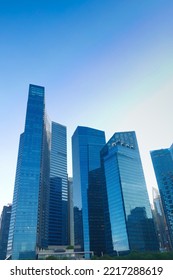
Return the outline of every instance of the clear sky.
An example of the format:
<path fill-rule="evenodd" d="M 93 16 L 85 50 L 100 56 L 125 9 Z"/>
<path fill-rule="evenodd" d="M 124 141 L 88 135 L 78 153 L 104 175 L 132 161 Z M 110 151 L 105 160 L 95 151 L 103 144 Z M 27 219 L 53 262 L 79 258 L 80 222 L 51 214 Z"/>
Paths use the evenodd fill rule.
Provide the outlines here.
<path fill-rule="evenodd" d="M 173 94 L 173 0 L 0 0 L 0 125 L 1 129 L 0 142 L 0 211 L 2 210 L 2 206 L 12 201 L 19 141 L 19 135 L 23 132 L 29 83 L 45 86 L 46 92 L 46 106 L 50 119 L 67 126 L 68 131 L 69 175 L 72 175 L 71 160 L 71 136 L 78 125 L 88 126 L 106 131 L 107 141 L 115 132 L 136 130 L 148 190 L 151 198 L 151 187 L 156 186 L 156 182 L 149 153 L 150 150 L 170 147 L 173 141 L 172 116 Z"/>

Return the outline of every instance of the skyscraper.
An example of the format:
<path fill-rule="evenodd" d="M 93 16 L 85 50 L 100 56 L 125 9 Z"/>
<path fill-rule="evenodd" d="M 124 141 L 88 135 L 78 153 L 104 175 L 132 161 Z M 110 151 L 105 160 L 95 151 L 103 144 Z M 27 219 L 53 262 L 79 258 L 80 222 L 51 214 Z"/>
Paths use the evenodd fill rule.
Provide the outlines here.
<path fill-rule="evenodd" d="M 88 197 L 92 198 L 91 197 L 91 192 L 88 190 L 92 188 L 94 189 L 94 185 L 98 179 L 97 174 L 92 174 L 100 168 L 100 151 L 105 144 L 105 133 L 102 131 L 86 127 L 81 127 L 79 126 L 74 133 L 72 139 L 72 145 L 73 167 L 73 182 L 74 204 L 74 223 L 75 241 L 75 245 L 80 245 L 82 249 L 86 252 L 93 250 L 94 245 L 92 242 L 92 232 L 95 230 L 90 227 L 91 222 L 89 213 L 89 209 L 94 214 L 93 204 L 89 207 L 89 202 Z M 95 205 L 97 205 L 97 198 L 100 199 L 95 195 Z M 98 216 L 96 217 L 99 219 L 101 218 Z M 100 216 L 102 215 L 100 211 Z"/>
<path fill-rule="evenodd" d="M 104 169 L 105 179 L 105 186 L 107 195 L 108 207 L 108 213 L 109 219 L 105 220 L 106 234 L 110 237 L 107 241 L 107 249 L 110 253 L 110 249 L 112 246 L 112 253 L 127 252 L 133 250 L 143 251 L 152 250 L 158 250 L 158 245 L 148 196 L 143 171 L 135 132 L 130 132 L 115 133 L 101 151 L 102 168 Z"/>
<path fill-rule="evenodd" d="M 48 244 L 48 213 L 49 191 L 49 171 L 50 139 L 49 127 L 45 111 L 45 98 L 44 87 L 34 85 L 30 85 L 29 90 L 25 126 L 24 133 L 21 134 L 19 148 L 16 175 L 12 211 L 8 244 L 8 255 L 12 255 L 12 259 L 35 259 L 36 255 L 36 250 L 39 248 L 46 248 Z"/>
<path fill-rule="evenodd" d="M 4 260 L 6 258 L 7 248 L 8 240 L 9 230 L 11 214 L 12 205 L 9 204 L 9 205 L 3 207 L 3 208 L 0 220 L 0 260 Z"/>
<path fill-rule="evenodd" d="M 49 245 L 68 245 L 68 190 L 67 167 L 67 138 L 66 127 L 58 123 L 52 122 L 51 139 L 50 167 L 50 190 L 49 213 Z"/>
<path fill-rule="evenodd" d="M 69 232 L 68 230 L 69 245 L 74 246 L 74 213 L 73 196 L 73 180 L 70 176 L 68 179 L 68 220 L 69 226 L 68 225 Z"/>
<path fill-rule="evenodd" d="M 171 249 L 170 238 L 167 225 L 163 208 L 160 195 L 158 189 L 154 188 L 152 189 L 153 197 L 153 201 L 154 207 L 152 211 L 153 211 L 153 216 L 155 225 L 157 230 L 157 234 L 159 242 L 160 250 L 163 251 L 168 251 Z"/>
<path fill-rule="evenodd" d="M 171 241 L 171 247 L 173 250 L 173 144 L 170 148 L 157 150 L 151 152 L 151 156 L 155 173 L 159 189 L 163 207 L 168 228 Z"/>

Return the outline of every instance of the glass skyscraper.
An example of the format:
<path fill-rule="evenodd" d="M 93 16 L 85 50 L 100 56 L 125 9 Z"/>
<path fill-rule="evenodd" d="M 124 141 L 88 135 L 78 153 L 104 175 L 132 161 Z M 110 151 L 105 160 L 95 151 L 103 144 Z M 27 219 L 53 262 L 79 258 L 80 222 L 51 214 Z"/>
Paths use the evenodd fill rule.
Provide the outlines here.
<path fill-rule="evenodd" d="M 157 150 L 151 152 L 151 156 L 157 181 L 161 198 L 164 211 L 167 224 L 171 241 L 171 249 L 173 249 L 173 144 L 170 148 Z"/>
<path fill-rule="evenodd" d="M 154 207 L 152 211 L 153 213 L 154 222 L 157 230 L 157 234 L 159 242 L 159 246 L 161 251 L 167 251 L 171 250 L 171 245 L 170 238 L 167 225 L 163 208 L 160 195 L 158 189 L 155 188 L 154 187 L 152 192 L 153 194 L 153 205 Z"/>
<path fill-rule="evenodd" d="M 74 246 L 74 212 L 73 195 L 73 180 L 70 176 L 68 179 L 68 230 L 69 228 L 68 233 L 69 245 Z"/>
<path fill-rule="evenodd" d="M 50 167 L 50 190 L 49 213 L 49 245 L 68 245 L 68 189 L 67 166 L 67 136 L 66 127 L 58 123 L 52 122 L 51 139 Z"/>
<path fill-rule="evenodd" d="M 112 253 L 118 254 L 127 252 L 132 250 L 145 251 L 158 250 L 158 246 L 149 200 L 145 181 L 135 132 L 130 132 L 115 133 L 101 151 L 101 156 L 102 168 L 104 169 L 105 179 L 105 185 L 107 196 L 108 212 L 106 222 L 105 220 L 106 235 L 110 237 L 107 240 L 107 250 L 110 254 L 110 250 L 112 247 Z"/>
<path fill-rule="evenodd" d="M 8 206 L 4 206 L 3 209 L 0 220 L 0 260 L 2 260 L 6 259 L 7 249 L 8 240 L 9 230 L 11 214 L 12 205 L 6 205 Z"/>
<path fill-rule="evenodd" d="M 72 145 L 73 167 L 73 183 L 74 205 L 74 221 L 75 243 L 76 246 L 80 246 L 83 251 L 88 252 L 94 248 L 94 242 L 93 244 L 94 240 L 92 233 L 97 235 L 96 231 L 93 227 L 93 223 L 91 221 L 91 216 L 95 219 L 100 219 L 102 213 L 97 213 L 97 218 L 94 214 L 94 204 L 90 202 L 93 196 L 91 198 L 91 189 L 98 192 L 99 185 L 98 180 L 100 164 L 100 152 L 105 144 L 105 133 L 99 130 L 91 128 L 78 126 L 74 133 L 72 139 Z M 95 207 L 96 207 L 99 197 L 95 195 Z M 96 222 L 97 226 L 101 227 L 99 221 Z M 98 185 L 94 190 L 94 184 Z M 93 214 L 91 215 L 89 214 L 89 210 Z"/>
<path fill-rule="evenodd" d="M 21 134 L 19 148 L 16 175 L 14 193 L 9 235 L 8 244 L 8 255 L 12 255 L 12 259 L 35 259 L 37 248 L 46 248 L 48 244 L 48 220 L 49 188 L 49 174 L 50 136 L 49 127 L 45 111 L 45 96 L 44 87 L 33 85 L 29 85 L 29 92 L 25 125 L 24 133 Z"/>

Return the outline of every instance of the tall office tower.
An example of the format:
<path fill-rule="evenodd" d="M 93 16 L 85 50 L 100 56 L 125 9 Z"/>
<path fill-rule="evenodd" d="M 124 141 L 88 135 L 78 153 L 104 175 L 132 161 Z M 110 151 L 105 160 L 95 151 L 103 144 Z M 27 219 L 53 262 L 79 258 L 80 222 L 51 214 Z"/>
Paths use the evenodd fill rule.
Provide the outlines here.
<path fill-rule="evenodd" d="M 100 151 L 105 144 L 105 133 L 102 131 L 86 127 L 82 127 L 78 126 L 72 137 L 72 145 L 73 167 L 73 182 L 74 204 L 74 221 L 75 243 L 76 246 L 81 246 L 81 249 L 86 252 L 91 251 L 95 251 L 95 244 L 93 244 L 92 232 L 96 232 L 96 228 L 91 230 L 91 223 L 93 227 L 93 225 L 89 211 L 97 211 L 97 205 L 103 202 L 99 201 L 99 197 L 95 195 L 95 210 L 93 209 L 94 205 L 90 205 L 88 198 L 91 197 L 91 187 L 94 191 L 94 185 L 97 184 L 98 185 L 98 178 L 97 173 L 100 166 Z M 100 223 L 104 220 L 100 217 L 104 212 L 99 212 L 100 216 L 94 217 L 96 219 L 100 219 L 101 222 L 95 220 L 95 224 L 97 227 L 98 232 L 104 226 Z M 96 186 L 95 193 L 97 189 L 99 193 L 99 187 L 100 186 Z M 88 257 L 87 255 L 84 256 Z M 102 244 L 103 247 L 103 241 Z"/>
<path fill-rule="evenodd" d="M 105 181 L 108 203 L 108 211 L 110 222 L 109 221 L 105 223 L 106 233 L 110 235 L 111 233 L 111 238 L 107 241 L 107 245 L 110 249 L 112 246 L 114 254 L 124 253 L 132 250 L 145 251 L 158 250 L 158 246 L 149 200 L 145 181 L 135 132 L 125 132 L 121 133 L 115 133 L 104 147 L 101 152 L 102 168 L 104 169 L 105 177 Z"/>
<path fill-rule="evenodd" d="M 157 234 L 160 248 L 161 251 L 167 251 L 171 250 L 171 247 L 170 238 L 166 221 L 162 204 L 160 196 L 158 189 L 154 188 L 152 189 L 153 199 L 153 205 L 154 203 L 153 214 L 154 222 L 157 230 Z"/>
<path fill-rule="evenodd" d="M 3 207 L 3 208 L 0 221 L 0 260 L 2 260 L 6 259 L 7 249 L 8 240 L 9 230 L 11 214 L 11 210 L 12 206 L 10 204 L 8 205 Z"/>
<path fill-rule="evenodd" d="M 50 167 L 50 190 L 49 213 L 49 246 L 64 245 L 68 245 L 68 190 L 67 167 L 67 138 L 66 127 L 58 123 L 52 122 L 51 139 Z"/>
<path fill-rule="evenodd" d="M 48 214 L 49 180 L 49 157 L 50 153 L 49 126 L 46 118 L 45 109 L 45 98 L 44 87 L 33 85 L 29 85 L 29 93 L 27 107 L 25 126 L 24 133 L 21 134 L 19 148 L 15 184 L 11 217 L 10 228 L 8 243 L 8 248 L 7 255 L 11 255 L 12 259 L 36 259 L 36 252 L 38 248 L 46 248 L 48 241 Z"/>
<path fill-rule="evenodd" d="M 73 198 L 73 178 L 70 178 L 69 176 L 68 181 L 68 224 L 69 222 L 68 229 L 69 229 L 68 232 L 69 245 L 74 246 L 74 215 Z"/>
<path fill-rule="evenodd" d="M 173 146 L 170 147 L 172 148 L 156 150 L 151 152 L 151 156 L 155 173 L 159 189 L 163 207 L 168 228 L 171 241 L 171 248 L 173 251 Z"/>
<path fill-rule="evenodd" d="M 99 168 L 96 169 L 92 170 L 89 172 L 88 181 L 88 207 L 89 225 L 90 247 L 91 251 L 93 251 L 95 255 L 100 256 L 106 253 L 109 253 L 107 249 L 106 248 L 106 243 L 110 236 L 105 236 L 105 220 L 108 224 L 109 218 L 107 214 L 107 204 L 105 203 L 106 199 L 106 193 L 104 190 L 104 176 L 103 169 Z"/>

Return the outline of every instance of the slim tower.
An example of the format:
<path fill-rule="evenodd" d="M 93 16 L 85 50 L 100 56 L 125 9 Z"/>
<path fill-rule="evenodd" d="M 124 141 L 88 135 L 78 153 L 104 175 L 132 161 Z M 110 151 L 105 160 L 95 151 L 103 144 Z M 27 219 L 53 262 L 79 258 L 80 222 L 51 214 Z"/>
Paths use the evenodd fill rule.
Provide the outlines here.
<path fill-rule="evenodd" d="M 67 167 L 67 136 L 66 127 L 62 125 L 52 121 L 51 138 L 51 142 L 50 165 L 50 190 L 49 213 L 49 246 L 65 245 L 69 244 L 68 243 L 68 190 Z"/>
<path fill-rule="evenodd" d="M 37 249 L 42 248 L 46 248 L 48 244 L 48 209 L 49 187 L 49 157 L 50 151 L 49 128 L 45 112 L 45 96 L 44 87 L 34 85 L 30 85 L 29 90 L 25 126 L 24 133 L 21 134 L 19 148 L 16 175 L 14 191 L 12 211 L 8 244 L 8 256 L 11 255 L 12 259 L 35 259 L 36 257 Z"/>
<path fill-rule="evenodd" d="M 68 231 L 69 245 L 74 246 L 74 213 L 73 196 L 73 178 L 69 177 L 68 180 L 68 229 L 69 229 Z"/>

